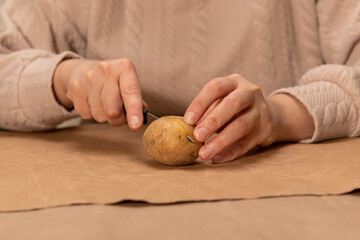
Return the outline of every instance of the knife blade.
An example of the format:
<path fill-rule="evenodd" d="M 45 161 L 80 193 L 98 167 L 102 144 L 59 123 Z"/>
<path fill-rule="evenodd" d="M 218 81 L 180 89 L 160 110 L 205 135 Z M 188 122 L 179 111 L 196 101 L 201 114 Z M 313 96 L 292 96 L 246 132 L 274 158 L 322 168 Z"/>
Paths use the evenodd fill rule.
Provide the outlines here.
<path fill-rule="evenodd" d="M 158 119 L 160 118 L 155 115 L 149 112 L 147 109 L 143 108 L 143 112 L 144 124 L 147 124 L 147 115 L 148 115 L 154 118 L 154 119 Z"/>
<path fill-rule="evenodd" d="M 143 124 L 147 124 L 147 117 L 148 115 L 154 118 L 155 119 L 156 119 L 160 118 L 155 115 L 149 112 L 147 109 L 143 108 L 142 110 L 143 112 Z M 124 104 L 123 107 L 124 113 L 125 115 L 127 114 Z"/>
<path fill-rule="evenodd" d="M 158 119 L 160 118 L 155 115 L 149 112 L 147 109 L 143 108 L 143 120 L 144 118 L 143 124 L 147 124 L 147 117 L 148 115 L 154 118 L 154 119 Z M 190 142 L 195 143 L 195 142 L 188 134 L 187 138 Z M 124 104 L 123 107 L 124 113 L 126 116 L 126 110 Z"/>

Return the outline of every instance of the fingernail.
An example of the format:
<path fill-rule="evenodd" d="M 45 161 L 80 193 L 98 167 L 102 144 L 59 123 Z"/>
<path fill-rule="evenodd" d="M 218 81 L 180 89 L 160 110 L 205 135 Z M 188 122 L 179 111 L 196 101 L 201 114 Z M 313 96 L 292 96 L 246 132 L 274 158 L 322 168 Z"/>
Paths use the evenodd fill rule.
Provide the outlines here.
<path fill-rule="evenodd" d="M 136 127 L 140 125 L 141 123 L 140 118 L 137 116 L 133 116 L 130 121 L 130 123 L 132 127 Z"/>
<path fill-rule="evenodd" d="M 206 160 L 210 159 L 212 154 L 212 152 L 210 148 L 209 147 L 205 147 L 203 148 L 202 148 L 199 154 L 201 158 L 201 159 Z"/>
<path fill-rule="evenodd" d="M 224 155 L 218 155 L 216 156 L 211 159 L 213 163 L 223 163 L 225 160 L 223 156 Z"/>
<path fill-rule="evenodd" d="M 206 140 L 208 133 L 208 132 L 207 128 L 203 127 L 201 127 L 196 131 L 194 132 L 196 133 L 194 133 L 197 140 L 201 141 L 199 142 L 204 142 Z"/>
<path fill-rule="evenodd" d="M 195 114 L 192 112 L 188 112 L 187 114 L 186 112 L 184 119 L 185 123 L 189 124 L 190 125 L 194 125 L 195 123 Z"/>

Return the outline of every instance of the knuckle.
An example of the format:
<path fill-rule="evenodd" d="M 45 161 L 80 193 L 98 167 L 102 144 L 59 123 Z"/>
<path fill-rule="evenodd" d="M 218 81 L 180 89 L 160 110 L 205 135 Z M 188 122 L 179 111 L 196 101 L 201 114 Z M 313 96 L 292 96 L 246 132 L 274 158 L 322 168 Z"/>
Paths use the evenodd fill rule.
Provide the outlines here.
<path fill-rule="evenodd" d="M 241 75 L 238 73 L 234 73 L 227 76 L 230 78 L 236 79 L 240 79 L 243 78 L 242 75 Z"/>
<path fill-rule="evenodd" d="M 101 71 L 106 73 L 111 72 L 111 64 L 107 61 L 101 61 L 98 66 L 101 70 Z"/>
<path fill-rule="evenodd" d="M 83 119 L 88 120 L 92 119 L 92 117 L 90 113 L 89 112 L 82 109 L 76 106 L 74 107 L 76 111 Z"/>
<path fill-rule="evenodd" d="M 122 93 L 126 95 L 132 95 L 140 93 L 140 90 L 138 86 L 134 85 L 129 85 L 125 87 L 124 86 Z"/>
<path fill-rule="evenodd" d="M 129 102 L 126 106 L 126 111 L 127 113 L 131 112 L 134 113 L 138 111 L 140 111 L 139 105 L 138 105 L 134 103 L 130 103 L 129 105 Z"/>
<path fill-rule="evenodd" d="M 106 121 L 106 117 L 102 106 L 100 104 L 96 103 L 97 104 L 90 104 L 90 110 L 91 114 L 96 121 L 100 122 L 104 122 Z"/>
<path fill-rule="evenodd" d="M 254 94 L 258 96 L 262 96 L 263 94 L 262 90 L 259 86 L 255 85 L 253 85 L 252 88 L 251 92 L 255 93 Z"/>
<path fill-rule="evenodd" d="M 213 116 L 208 116 L 206 119 L 206 123 L 211 129 L 215 129 L 216 130 L 222 126 L 222 123 L 220 119 Z"/>
<path fill-rule="evenodd" d="M 120 110 L 116 109 L 109 109 L 106 111 L 108 116 L 111 118 L 115 118 L 120 116 Z"/>
<path fill-rule="evenodd" d="M 101 123 L 106 122 L 106 117 L 102 114 L 98 113 L 94 113 L 93 116 L 96 121 Z"/>
<path fill-rule="evenodd" d="M 71 81 L 69 84 L 68 89 L 68 93 L 70 97 L 74 91 L 75 93 L 80 91 L 81 89 L 81 85 L 79 81 Z"/>
<path fill-rule="evenodd" d="M 91 120 L 92 118 L 90 115 L 86 114 L 79 113 L 79 114 L 83 119 L 87 120 Z"/>
<path fill-rule="evenodd" d="M 196 99 L 192 102 L 191 106 L 191 110 L 189 107 L 189 110 L 194 112 L 195 111 L 196 113 L 196 109 L 203 109 L 204 107 L 204 105 L 200 100 Z"/>
<path fill-rule="evenodd" d="M 108 121 L 110 125 L 115 126 L 121 126 L 125 124 L 126 123 L 126 119 L 123 114 L 122 116 L 117 118 L 109 119 L 109 121 Z"/>
<path fill-rule="evenodd" d="M 100 123 L 105 123 L 106 122 L 106 118 L 105 118 L 101 116 L 97 116 L 99 117 L 95 118 L 96 121 Z"/>
<path fill-rule="evenodd" d="M 242 105 L 242 97 L 238 94 L 231 94 L 228 96 L 228 100 L 230 104 L 233 109 L 241 109 Z"/>
<path fill-rule="evenodd" d="M 93 80 L 95 77 L 95 70 L 88 70 L 83 73 L 83 77 L 82 79 L 86 84 L 90 84 Z"/>
<path fill-rule="evenodd" d="M 125 59 L 122 59 L 118 60 L 118 63 L 122 68 L 123 69 L 126 71 L 129 71 L 134 70 L 134 65 L 131 60 L 127 59 L 123 58 Z"/>
<path fill-rule="evenodd" d="M 220 92 L 223 88 L 222 83 L 222 79 L 220 78 L 216 78 L 212 80 L 207 83 L 206 86 L 211 92 L 216 92 L 214 93 Z"/>
<path fill-rule="evenodd" d="M 140 88 L 139 90 L 138 86 L 134 85 L 130 85 L 125 87 L 124 86 L 122 93 L 125 95 L 131 95 L 138 94 L 140 92 Z"/>

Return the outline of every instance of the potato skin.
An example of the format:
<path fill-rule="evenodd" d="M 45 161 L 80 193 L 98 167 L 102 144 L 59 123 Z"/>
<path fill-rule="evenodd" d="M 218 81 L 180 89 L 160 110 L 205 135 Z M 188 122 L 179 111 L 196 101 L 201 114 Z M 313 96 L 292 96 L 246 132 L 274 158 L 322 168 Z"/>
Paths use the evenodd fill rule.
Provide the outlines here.
<path fill-rule="evenodd" d="M 183 117 L 175 116 L 171 116 L 158 119 L 151 123 L 146 130 L 143 136 L 143 143 L 148 155 L 154 159 L 166 165 L 185 165 L 194 162 L 198 157 L 198 153 L 203 143 L 196 141 L 193 133 L 195 126 L 188 125 L 183 121 Z M 191 142 L 187 137 L 187 133 L 196 143 Z"/>

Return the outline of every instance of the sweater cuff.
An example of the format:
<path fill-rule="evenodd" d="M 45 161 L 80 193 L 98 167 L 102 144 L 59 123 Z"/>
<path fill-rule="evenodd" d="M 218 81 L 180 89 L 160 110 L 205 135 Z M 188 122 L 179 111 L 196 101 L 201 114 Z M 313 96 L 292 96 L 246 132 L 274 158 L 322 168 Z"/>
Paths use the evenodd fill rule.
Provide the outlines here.
<path fill-rule="evenodd" d="M 60 123 L 64 121 L 77 116 L 75 111 L 69 111 L 59 104 L 54 95 L 52 84 L 52 79 L 57 65 L 63 60 L 81 57 L 71 52 L 64 52 L 56 55 L 50 53 L 46 53 L 31 59 L 22 59 L 22 64 L 25 66 L 20 76 L 19 89 L 19 102 L 28 120 L 32 122 L 36 126 L 34 130 L 42 130 L 51 129 Z"/>
<path fill-rule="evenodd" d="M 324 140 L 350 136 L 356 127 L 357 125 L 357 115 L 356 113 L 357 109 L 349 95 L 340 87 L 335 83 L 324 81 L 317 81 L 304 85 L 288 88 L 279 89 L 271 94 L 287 94 L 291 95 L 301 102 L 307 109 L 312 116 L 314 121 L 315 129 L 313 136 L 311 138 L 302 140 L 301 142 L 306 143 L 316 142 Z"/>

